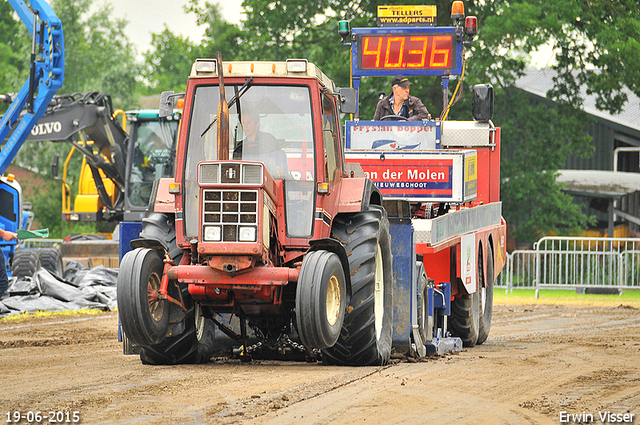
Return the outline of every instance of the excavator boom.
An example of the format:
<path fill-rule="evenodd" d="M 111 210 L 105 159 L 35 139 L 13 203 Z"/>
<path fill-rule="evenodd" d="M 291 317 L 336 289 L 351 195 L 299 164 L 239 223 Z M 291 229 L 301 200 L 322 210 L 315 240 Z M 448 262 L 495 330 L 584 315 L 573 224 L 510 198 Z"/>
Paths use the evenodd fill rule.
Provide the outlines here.
<path fill-rule="evenodd" d="M 43 0 L 30 0 L 32 10 L 21 0 L 8 0 L 24 24 L 33 36 L 33 40 L 31 53 L 30 76 L 13 100 L 7 111 L 0 120 L 0 142 L 9 136 L 0 153 L 0 175 L 4 173 L 30 133 L 32 128 L 45 113 L 48 105 L 56 92 L 63 85 L 64 67 L 64 44 L 62 26 L 61 22 L 48 4 Z M 26 113 L 22 113 L 26 106 Z"/>

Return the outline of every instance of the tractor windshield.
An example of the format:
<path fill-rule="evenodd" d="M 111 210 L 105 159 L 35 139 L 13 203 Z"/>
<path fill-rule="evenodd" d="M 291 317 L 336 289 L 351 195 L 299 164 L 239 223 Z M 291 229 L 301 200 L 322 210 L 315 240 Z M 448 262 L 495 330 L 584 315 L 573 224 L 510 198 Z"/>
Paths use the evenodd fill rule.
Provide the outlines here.
<path fill-rule="evenodd" d="M 308 186 L 312 191 L 315 178 L 313 128 L 311 109 L 310 88 L 301 86 L 263 85 L 252 84 L 229 110 L 229 159 L 262 162 L 273 178 L 285 180 L 287 203 L 294 202 L 311 218 L 302 228 L 287 225 L 287 231 L 292 236 L 302 237 L 310 235 L 313 200 L 312 196 L 301 205 L 300 198 L 305 198 L 299 189 Z M 217 160 L 217 129 L 215 123 L 208 131 L 204 132 L 217 114 L 219 99 L 219 89 L 217 85 L 196 87 L 187 140 L 184 185 L 185 236 L 197 237 L 198 210 L 197 164 L 202 161 Z M 225 84 L 225 96 L 228 101 L 237 93 L 241 86 Z"/>

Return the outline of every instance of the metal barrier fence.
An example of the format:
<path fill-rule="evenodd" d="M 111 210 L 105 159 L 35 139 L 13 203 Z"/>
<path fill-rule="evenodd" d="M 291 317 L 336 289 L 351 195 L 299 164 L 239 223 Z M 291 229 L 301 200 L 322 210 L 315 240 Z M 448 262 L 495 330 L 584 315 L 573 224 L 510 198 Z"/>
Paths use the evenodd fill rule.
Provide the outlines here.
<path fill-rule="evenodd" d="M 535 251 L 531 250 L 516 250 L 510 253 L 507 253 L 507 257 L 505 265 L 502 271 L 498 276 L 495 283 L 495 287 L 503 287 L 507 289 L 518 288 L 534 288 L 536 271 L 536 258 Z"/>
<path fill-rule="evenodd" d="M 496 286 L 503 287 L 509 290 L 513 288 L 535 288 L 537 293 L 540 288 L 572 288 L 615 288 L 621 291 L 626 288 L 640 288 L 640 239 L 630 238 L 586 238 L 564 237 L 544 237 L 534 244 L 534 250 L 517 250 L 507 255 L 507 261 L 503 270 L 496 282 Z"/>
<path fill-rule="evenodd" d="M 63 243 L 63 239 L 52 239 L 46 238 L 48 239 L 29 239 L 20 241 L 19 246 L 23 248 L 44 248 L 49 247 L 58 246 Z"/>

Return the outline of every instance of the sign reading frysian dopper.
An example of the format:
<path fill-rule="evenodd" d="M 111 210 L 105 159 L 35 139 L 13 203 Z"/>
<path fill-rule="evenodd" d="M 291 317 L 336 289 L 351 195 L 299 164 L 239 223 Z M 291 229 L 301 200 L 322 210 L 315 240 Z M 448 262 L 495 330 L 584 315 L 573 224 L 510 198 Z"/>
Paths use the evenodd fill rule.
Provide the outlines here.
<path fill-rule="evenodd" d="M 416 122 L 406 123 L 406 125 L 400 124 L 380 125 L 380 122 L 370 122 L 362 121 L 357 124 L 349 123 L 347 129 L 349 141 L 348 148 L 354 150 L 427 150 L 436 149 L 437 139 L 435 126 L 426 126 Z"/>

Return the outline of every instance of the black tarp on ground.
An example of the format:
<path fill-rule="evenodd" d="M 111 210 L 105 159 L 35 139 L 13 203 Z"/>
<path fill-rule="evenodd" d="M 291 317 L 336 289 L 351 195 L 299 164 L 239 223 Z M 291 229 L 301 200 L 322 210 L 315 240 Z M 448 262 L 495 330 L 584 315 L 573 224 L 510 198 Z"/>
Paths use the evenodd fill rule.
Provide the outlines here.
<path fill-rule="evenodd" d="M 10 278 L 9 287 L 0 302 L 0 317 L 25 312 L 46 311 L 77 310 L 84 308 L 96 308 L 106 310 L 115 310 L 117 303 L 116 289 L 117 275 L 117 269 L 108 269 L 103 266 L 88 269 L 76 262 L 70 262 L 65 269 L 63 278 L 56 276 L 41 268 L 33 278 Z"/>

